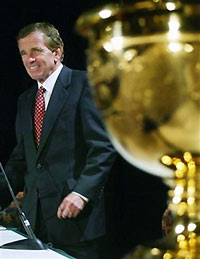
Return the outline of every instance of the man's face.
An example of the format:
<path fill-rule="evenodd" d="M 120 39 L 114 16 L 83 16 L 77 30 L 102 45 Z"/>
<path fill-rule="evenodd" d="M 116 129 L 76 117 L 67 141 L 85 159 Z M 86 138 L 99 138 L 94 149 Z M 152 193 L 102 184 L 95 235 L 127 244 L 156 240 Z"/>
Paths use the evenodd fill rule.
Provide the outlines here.
<path fill-rule="evenodd" d="M 57 50 L 52 52 L 46 45 L 44 39 L 44 35 L 40 32 L 34 32 L 23 38 L 18 41 L 18 46 L 23 63 L 28 73 L 32 79 L 40 81 L 42 83 L 54 72 L 59 65 L 60 63 L 60 59 L 61 51 L 59 47 Z"/>

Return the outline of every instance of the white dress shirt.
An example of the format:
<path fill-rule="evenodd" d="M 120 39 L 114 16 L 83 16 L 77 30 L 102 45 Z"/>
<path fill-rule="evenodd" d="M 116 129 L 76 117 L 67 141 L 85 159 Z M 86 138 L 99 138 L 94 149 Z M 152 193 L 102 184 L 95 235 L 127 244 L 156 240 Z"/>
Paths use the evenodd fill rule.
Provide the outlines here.
<path fill-rule="evenodd" d="M 46 89 L 44 90 L 46 90 L 44 94 L 45 102 L 45 110 L 47 110 L 48 105 L 54 86 L 56 81 L 59 75 L 61 70 L 62 70 L 63 65 L 61 64 L 46 80 L 42 85 L 39 81 L 37 81 L 38 85 L 38 89 L 41 87 L 39 86 L 44 86 L 42 87 Z"/>

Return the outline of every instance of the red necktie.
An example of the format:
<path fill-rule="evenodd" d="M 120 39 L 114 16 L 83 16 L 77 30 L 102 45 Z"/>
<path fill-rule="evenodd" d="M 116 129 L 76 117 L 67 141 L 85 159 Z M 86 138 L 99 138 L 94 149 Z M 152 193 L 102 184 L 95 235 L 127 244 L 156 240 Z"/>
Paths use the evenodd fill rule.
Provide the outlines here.
<path fill-rule="evenodd" d="M 35 132 L 35 137 L 36 147 L 38 148 L 40 140 L 40 138 L 42 127 L 43 121 L 45 114 L 45 101 L 43 93 L 47 90 L 41 86 L 38 91 L 35 104 L 34 122 Z"/>

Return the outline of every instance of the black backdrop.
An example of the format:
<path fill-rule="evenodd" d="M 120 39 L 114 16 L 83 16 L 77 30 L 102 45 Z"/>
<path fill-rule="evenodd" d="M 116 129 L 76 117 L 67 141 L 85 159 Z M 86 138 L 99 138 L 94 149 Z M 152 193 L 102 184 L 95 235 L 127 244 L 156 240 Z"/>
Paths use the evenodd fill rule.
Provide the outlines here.
<path fill-rule="evenodd" d="M 17 6 L 9 5 L 0 6 L 0 47 L 1 51 L 0 60 L 1 67 L 0 68 L 0 161 L 4 164 L 7 160 L 16 142 L 15 138 L 14 127 L 17 103 L 17 99 L 20 94 L 29 87 L 32 82 L 26 73 L 19 56 L 15 38 L 19 29 L 28 23 L 40 21 L 46 21 L 52 23 L 58 28 L 65 43 L 65 56 L 64 63 L 72 68 L 81 69 L 86 69 L 86 62 L 85 51 L 87 47 L 87 41 L 75 33 L 74 28 L 75 23 L 80 14 L 88 10 L 110 3 L 120 3 L 120 1 L 97 0 L 93 1 L 85 0 L 74 0 L 70 2 L 63 0 L 57 1 L 54 3 L 46 1 L 35 1 L 30 4 L 23 4 L 19 2 Z M 130 165 L 119 155 L 117 163 L 109 179 L 106 190 L 106 195 L 108 222 L 108 240 L 107 244 L 109 253 L 108 259 L 115 259 L 120 258 L 137 244 L 153 239 L 160 238 L 162 235 L 161 225 L 162 215 L 166 207 L 166 199 L 167 189 L 160 179 L 145 173 Z"/>

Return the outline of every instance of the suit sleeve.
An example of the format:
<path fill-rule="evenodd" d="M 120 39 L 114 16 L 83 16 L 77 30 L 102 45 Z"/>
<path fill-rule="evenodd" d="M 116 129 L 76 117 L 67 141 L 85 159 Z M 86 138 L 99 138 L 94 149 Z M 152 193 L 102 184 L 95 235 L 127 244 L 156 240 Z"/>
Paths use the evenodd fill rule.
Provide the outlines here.
<path fill-rule="evenodd" d="M 93 100 L 90 88 L 86 79 L 84 85 L 80 101 L 80 109 L 81 119 L 85 140 L 88 147 L 88 150 L 85 168 L 80 176 L 77 184 L 75 187 L 74 191 L 81 194 L 94 202 L 98 201 L 103 191 L 105 183 L 109 175 L 109 171 L 111 170 L 117 154 L 109 139 L 102 120 L 101 115 Z"/>

